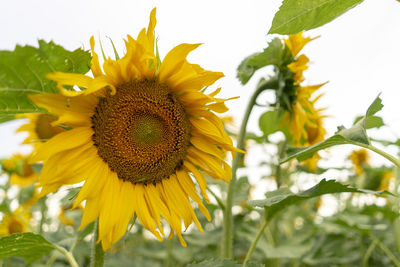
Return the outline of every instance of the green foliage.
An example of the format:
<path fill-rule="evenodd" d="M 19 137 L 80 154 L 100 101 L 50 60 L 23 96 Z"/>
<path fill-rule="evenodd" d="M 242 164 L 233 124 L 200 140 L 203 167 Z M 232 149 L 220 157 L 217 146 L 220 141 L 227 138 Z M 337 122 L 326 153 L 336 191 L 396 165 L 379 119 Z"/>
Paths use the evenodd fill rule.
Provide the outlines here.
<path fill-rule="evenodd" d="M 48 43 L 39 39 L 39 47 L 25 46 L 16 46 L 15 51 L 0 51 L 0 122 L 3 122 L 14 119 L 16 114 L 27 113 L 43 112 L 43 110 L 34 105 L 26 95 L 37 93 L 57 93 L 56 83 L 45 78 L 46 74 L 54 72 L 87 73 L 90 68 L 90 63 L 91 57 L 89 53 L 81 49 L 77 49 L 71 52 L 52 42 Z"/>
<path fill-rule="evenodd" d="M 28 264 L 34 261 L 44 255 L 50 253 L 54 249 L 53 245 L 40 235 L 32 233 L 17 233 L 12 235 L 0 238 L 0 259 L 4 258 L 13 257 L 21 257 L 25 259 Z"/>
<path fill-rule="evenodd" d="M 265 137 L 266 137 L 271 134 L 276 132 L 282 128 L 281 126 L 282 116 L 281 117 L 277 109 L 270 111 L 265 112 L 261 115 L 259 119 L 259 127 L 262 132 L 263 132 Z"/>
<path fill-rule="evenodd" d="M 284 0 L 279 10 L 275 15 L 269 33 L 288 34 L 294 34 L 304 30 L 310 30 L 321 26 L 331 21 L 361 3 L 364 0 Z"/>
<path fill-rule="evenodd" d="M 267 199 L 262 200 L 258 200 L 248 201 L 249 206 L 261 207 L 265 208 L 266 215 L 266 219 L 269 220 L 278 212 L 292 205 L 298 204 L 298 202 L 308 199 L 320 196 L 325 194 L 340 193 L 344 192 L 365 193 L 371 193 L 376 194 L 389 193 L 385 191 L 373 191 L 354 188 L 340 183 L 336 181 L 332 180 L 328 181 L 324 179 L 319 182 L 320 183 L 309 189 L 298 193 L 297 194 L 292 192 L 287 188 L 279 189 L 275 191 L 270 192 L 266 193 Z"/>
<path fill-rule="evenodd" d="M 237 76 L 239 80 L 240 80 L 242 84 L 246 84 L 258 69 L 269 65 L 280 66 L 282 63 L 282 59 L 289 57 L 289 54 L 282 42 L 279 38 L 274 38 L 268 45 L 263 52 L 255 53 L 249 56 L 243 60 L 240 64 L 237 69 Z"/>
<path fill-rule="evenodd" d="M 377 112 L 382 109 L 383 105 L 382 105 L 380 97 L 378 96 L 369 107 L 365 115 L 362 119 L 358 120 L 356 124 L 351 127 L 352 128 L 347 129 L 342 126 L 338 128 L 336 134 L 321 142 L 314 145 L 308 147 L 296 148 L 289 148 L 287 151 L 287 157 L 280 162 L 283 163 L 288 161 L 294 158 L 296 158 L 300 161 L 307 159 L 313 156 L 313 154 L 319 151 L 326 148 L 338 145 L 346 144 L 361 145 L 361 146 L 370 145 L 370 141 L 368 136 L 366 132 L 367 126 L 367 121 Z"/>
<path fill-rule="evenodd" d="M 197 263 L 192 263 L 186 266 L 189 267 L 240 267 L 243 265 L 232 260 L 224 259 L 210 259 Z M 246 266 L 249 267 L 260 267 L 265 266 L 262 264 L 249 262 Z"/>

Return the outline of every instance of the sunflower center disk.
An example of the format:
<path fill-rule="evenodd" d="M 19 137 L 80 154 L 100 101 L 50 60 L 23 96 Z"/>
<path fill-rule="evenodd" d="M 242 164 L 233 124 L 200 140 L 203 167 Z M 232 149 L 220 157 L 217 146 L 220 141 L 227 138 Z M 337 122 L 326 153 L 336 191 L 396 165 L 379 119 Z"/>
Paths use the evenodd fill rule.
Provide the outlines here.
<path fill-rule="evenodd" d="M 168 177 L 181 167 L 185 158 L 190 136 L 190 125 L 183 106 L 167 86 L 162 84 L 146 81 L 134 81 L 120 85 L 115 95 L 102 98 L 96 108 L 95 113 L 92 117 L 92 123 L 94 131 L 93 140 L 98 149 L 98 155 L 107 163 L 111 170 L 117 173 L 119 178 L 134 184 L 139 183 L 147 184 L 159 182 L 163 179 Z"/>

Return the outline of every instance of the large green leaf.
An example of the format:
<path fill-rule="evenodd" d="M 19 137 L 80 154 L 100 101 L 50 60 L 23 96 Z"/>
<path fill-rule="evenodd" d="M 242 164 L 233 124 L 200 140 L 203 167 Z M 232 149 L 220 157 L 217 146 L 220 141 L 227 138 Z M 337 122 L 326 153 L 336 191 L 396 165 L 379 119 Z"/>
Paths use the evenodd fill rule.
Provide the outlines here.
<path fill-rule="evenodd" d="M 296 148 L 292 147 L 287 150 L 287 157 L 280 162 L 283 163 L 288 161 L 294 158 L 296 158 L 300 161 L 307 159 L 313 156 L 313 154 L 321 150 L 332 146 L 345 144 L 362 145 L 360 146 L 370 145 L 370 141 L 368 137 L 366 132 L 367 126 L 367 121 L 377 112 L 382 109 L 383 106 L 380 97 L 378 96 L 369 107 L 367 111 L 365 116 L 361 119 L 354 125 L 351 128 L 347 129 L 342 126 L 338 128 L 336 134 L 321 142 L 311 146 L 307 147 Z"/>
<path fill-rule="evenodd" d="M 294 205 L 301 201 L 327 194 L 346 192 L 362 193 L 379 194 L 391 194 L 386 191 L 374 191 L 354 188 L 347 185 L 344 185 L 334 180 L 328 180 L 322 179 L 318 184 L 311 188 L 302 192 L 296 193 L 291 192 L 288 188 L 283 189 L 279 189 L 275 191 L 269 192 L 266 194 L 267 198 L 263 200 L 256 200 L 248 201 L 249 206 L 264 207 L 266 212 L 266 219 L 268 220 L 274 216 L 278 212 L 288 207 L 289 206 Z"/>
<path fill-rule="evenodd" d="M 265 48 L 263 52 L 255 53 L 249 56 L 242 61 L 238 67 L 237 72 L 237 76 L 239 80 L 240 80 L 242 84 L 246 84 L 253 75 L 257 70 L 268 65 L 272 65 L 279 66 L 284 55 L 284 47 L 281 40 L 279 38 L 275 38 L 269 43 L 267 48 Z"/>
<path fill-rule="evenodd" d="M 0 259 L 4 258 L 13 257 L 21 257 L 25 259 L 28 264 L 34 261 L 39 258 L 43 255 L 47 254 L 53 250 L 54 246 L 44 238 L 40 235 L 32 233 L 18 233 L 14 234 L 0 238 Z"/>
<path fill-rule="evenodd" d="M 62 47 L 51 42 L 48 43 L 39 39 L 39 47 L 25 46 L 16 46 L 15 51 L 0 51 L 0 123 L 14 118 L 16 114 L 25 113 L 32 113 L 44 111 L 34 105 L 27 96 L 28 94 L 41 93 L 57 93 L 56 83 L 45 78 L 46 74 L 54 72 L 85 73 L 89 72 L 91 56 L 89 52 L 81 49 L 77 49 L 73 51 L 66 50 Z"/>
<path fill-rule="evenodd" d="M 279 10 L 275 15 L 269 33 L 290 34 L 294 34 L 304 30 L 308 30 L 316 28 L 325 24 L 331 21 L 362 2 L 364 0 L 284 0 Z"/>

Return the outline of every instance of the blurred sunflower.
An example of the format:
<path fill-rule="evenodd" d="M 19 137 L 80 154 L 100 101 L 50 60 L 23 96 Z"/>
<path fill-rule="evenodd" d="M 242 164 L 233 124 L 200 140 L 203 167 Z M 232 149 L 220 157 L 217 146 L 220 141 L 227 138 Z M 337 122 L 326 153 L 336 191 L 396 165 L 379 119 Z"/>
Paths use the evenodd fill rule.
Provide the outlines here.
<path fill-rule="evenodd" d="M 26 156 L 19 154 L 15 154 L 9 158 L 2 161 L 1 165 L 4 171 L 10 174 L 10 184 L 17 185 L 21 187 L 25 187 L 31 185 L 38 180 L 38 175 L 33 169 L 32 165 L 27 162 L 30 156 Z"/>
<path fill-rule="evenodd" d="M 355 172 L 358 175 L 362 175 L 360 174 L 364 173 L 364 169 L 362 168 L 370 166 L 369 163 L 370 156 L 367 150 L 362 148 L 363 149 L 356 150 L 351 153 L 349 157 L 351 160 L 353 164 L 353 168 Z"/>
<path fill-rule="evenodd" d="M 9 213 L 5 214 L 0 224 L 0 236 L 5 236 L 10 235 L 16 233 L 28 232 L 29 230 L 29 220 L 31 219 L 31 215 L 29 211 L 25 210 L 21 207 L 17 208 L 13 213 Z"/>
<path fill-rule="evenodd" d="M 32 145 L 35 149 L 39 148 L 41 144 L 55 135 L 64 131 L 64 129 L 56 125 L 57 117 L 53 115 L 49 114 L 18 114 L 15 118 L 25 118 L 29 121 L 17 129 L 17 132 L 26 132 L 30 135 L 22 142 L 25 144 Z"/>
<path fill-rule="evenodd" d="M 94 37 L 90 40 L 92 55 L 91 70 L 94 78 L 80 74 L 62 73 L 49 74 L 48 78 L 56 81 L 61 94 L 43 94 L 31 96 L 32 101 L 59 117 L 55 123 L 70 126 L 70 130 L 58 134 L 42 145 L 31 159 L 35 162 L 43 161 L 43 167 L 39 180 L 42 187 L 41 195 L 56 191 L 61 185 L 85 182 L 76 199 L 74 208 L 86 199 L 81 228 L 99 217 L 99 240 L 105 250 L 122 237 L 133 215 L 136 214 L 139 221 L 161 241 L 164 231 L 160 219 L 161 215 L 171 226 L 170 237 L 176 233 L 182 245 L 187 246 L 182 237 L 181 220 L 187 229 L 193 222 L 203 231 L 191 205 L 190 199 L 196 202 L 201 212 L 210 220 L 210 214 L 203 204 L 190 174 L 197 180 L 202 194 L 207 202 L 206 182 L 201 170 L 212 177 L 228 182 L 231 177 L 231 169 L 224 159 L 224 151 L 239 151 L 232 145 L 232 141 L 224 130 L 222 120 L 212 112 L 222 113 L 228 110 L 224 103 L 227 99 L 215 98 L 221 88 L 210 94 L 204 94 L 202 89 L 211 85 L 224 75 L 220 72 L 206 71 L 198 65 L 189 63 L 185 57 L 200 44 L 181 44 L 172 49 L 161 62 L 154 48 L 155 8 L 151 13 L 148 28 L 141 31 L 135 41 L 129 34 L 125 41 L 126 53 L 120 60 L 105 59 L 102 72 L 98 56 L 94 51 Z M 67 88 L 75 85 L 85 90 L 74 91 Z"/>

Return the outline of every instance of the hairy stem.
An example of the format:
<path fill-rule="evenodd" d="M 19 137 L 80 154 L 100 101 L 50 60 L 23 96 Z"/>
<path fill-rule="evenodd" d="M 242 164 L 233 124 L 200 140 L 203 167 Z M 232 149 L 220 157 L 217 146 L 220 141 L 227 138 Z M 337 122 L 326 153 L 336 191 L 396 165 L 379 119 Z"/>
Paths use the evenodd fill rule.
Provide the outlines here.
<path fill-rule="evenodd" d="M 100 221 L 96 220 L 93 232 L 94 234 L 92 241 L 91 254 L 91 258 L 90 256 L 91 261 L 90 263 L 90 267 L 102 267 L 104 264 L 104 252 L 102 248 L 101 243 L 97 243 L 98 235 L 98 226 L 99 222 Z"/>

